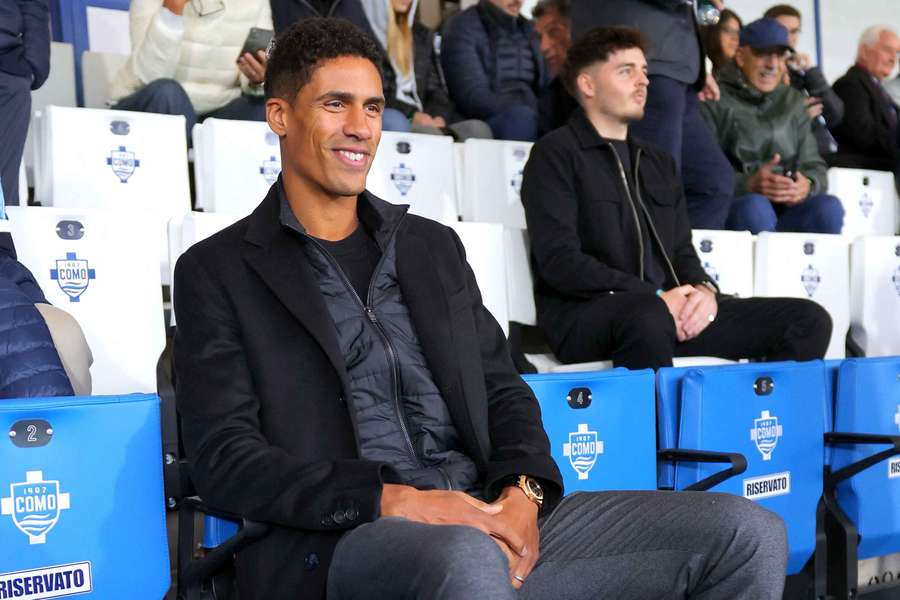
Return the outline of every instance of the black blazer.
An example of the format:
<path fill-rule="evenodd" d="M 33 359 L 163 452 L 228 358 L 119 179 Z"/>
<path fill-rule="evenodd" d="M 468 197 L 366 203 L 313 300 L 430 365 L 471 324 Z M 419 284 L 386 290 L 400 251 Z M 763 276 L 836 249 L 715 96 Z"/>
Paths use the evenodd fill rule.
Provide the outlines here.
<path fill-rule="evenodd" d="M 194 484 L 202 497 L 213 506 L 275 525 L 271 534 L 237 555 L 237 573 L 241 599 L 322 598 L 333 549 L 343 532 L 378 517 L 383 478 L 392 472 L 387 465 L 360 459 L 346 403 L 350 386 L 333 325 L 302 249 L 300 235 L 280 225 L 278 182 L 252 215 L 189 249 L 178 262 L 175 273 L 177 403 Z M 536 400 L 514 369 L 501 328 L 485 308 L 459 239 L 451 229 L 418 216 L 406 215 L 396 237 L 398 279 L 430 369 L 448 407 L 467 453 L 478 466 L 488 499 L 496 497 L 507 476 L 524 473 L 543 479 L 548 489 L 544 510 L 549 510 L 561 495 L 561 477 L 552 457 Z M 359 202 L 384 202 L 365 192 Z"/>
<path fill-rule="evenodd" d="M 838 143 L 838 152 L 828 160 L 830 164 L 851 168 L 865 168 L 895 171 L 898 154 L 898 130 L 896 124 L 892 127 L 889 114 L 891 101 L 879 89 L 865 70 L 857 66 L 853 66 L 839 79 L 833 85 L 834 92 L 843 100 L 845 109 L 843 121 L 831 130 Z"/>
<path fill-rule="evenodd" d="M 634 216 L 610 143 L 599 135 L 580 107 L 566 125 L 541 138 L 534 146 L 524 169 L 521 192 L 531 244 L 531 256 L 535 282 L 535 298 L 539 322 L 555 351 L 576 321 L 584 304 L 601 295 L 621 291 L 654 293 L 657 287 L 639 277 L 640 251 Z M 663 262 L 666 289 L 681 284 L 697 284 L 709 279 L 700 262 L 691 241 L 691 230 L 681 184 L 671 156 L 653 146 L 629 137 L 633 164 L 638 167 L 640 193 L 672 268 Z"/>

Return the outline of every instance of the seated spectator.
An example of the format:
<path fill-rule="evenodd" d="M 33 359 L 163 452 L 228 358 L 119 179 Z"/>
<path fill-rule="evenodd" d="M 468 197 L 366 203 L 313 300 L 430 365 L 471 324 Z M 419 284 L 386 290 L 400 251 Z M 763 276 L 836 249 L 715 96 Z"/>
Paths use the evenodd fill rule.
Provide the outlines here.
<path fill-rule="evenodd" d="M 371 28 L 384 53 L 383 67 L 386 108 L 382 116 L 383 130 L 443 135 L 447 129 L 459 142 L 471 138 L 492 138 L 490 127 L 482 121 L 466 120 L 457 114 L 448 96 L 438 62 L 439 58 L 434 50 L 434 33 L 414 19 L 419 0 L 362 0 L 362 5 Z"/>
<path fill-rule="evenodd" d="M 463 11 L 448 21 L 442 41 L 441 59 L 451 97 L 457 108 L 466 118 L 483 120 L 488 123 L 496 139 L 532 141 L 537 138 L 537 113 L 538 97 L 546 82 L 546 67 L 530 21 L 519 15 L 522 0 L 479 0 L 478 4 Z"/>
<path fill-rule="evenodd" d="M 6 205 L 19 205 L 19 172 L 31 115 L 31 91 L 39 89 L 47 79 L 50 69 L 50 19 L 47 1 L 19 2 L 0 2 L 0 108 L 0 184 L 0 195 L 6 199 Z"/>
<path fill-rule="evenodd" d="M 649 81 L 643 41 L 636 29 L 613 27 L 589 31 L 571 47 L 561 76 L 581 105 L 567 125 L 543 137 L 534 147 L 523 172 L 522 195 L 530 239 L 538 321 L 559 360 L 569 363 L 611 359 L 615 365 L 635 369 L 671 366 L 673 356 L 709 355 L 732 359 L 805 360 L 823 357 L 829 342 L 832 325 L 827 311 L 808 300 L 767 298 L 740 299 L 720 295 L 704 270 L 692 244 L 690 225 L 674 162 L 668 154 L 632 136 L 629 125 L 643 117 Z"/>
<path fill-rule="evenodd" d="M 735 59 L 737 68 L 720 72 L 721 100 L 704 104 L 704 113 L 736 173 L 735 200 L 726 224 L 729 229 L 750 231 L 755 234 L 761 231 L 795 231 L 840 234 L 843 222 L 843 209 L 838 199 L 826 194 L 828 182 L 825 162 L 819 154 L 804 96 L 799 92 L 783 83 L 787 53 L 791 51 L 787 29 L 775 20 L 761 19 L 744 27 Z"/>
<path fill-rule="evenodd" d="M 832 159 L 834 165 L 851 168 L 862 168 L 891 171 L 897 176 L 899 155 L 898 148 L 898 108 L 882 84 L 895 68 L 900 47 L 900 38 L 888 26 L 875 26 L 869 28 L 863 33 L 859 43 L 856 64 L 834 83 L 833 90 L 843 100 L 845 108 L 844 121 L 832 131 L 838 142 L 838 152 Z"/>
<path fill-rule="evenodd" d="M 690 222 L 694 228 L 723 229 L 732 204 L 734 184 L 734 172 L 700 113 L 700 102 L 718 98 L 718 86 L 711 73 L 707 73 L 695 10 L 695 3 L 682 0 L 573 0 L 573 38 L 595 26 L 623 26 L 636 27 L 645 35 L 650 45 L 649 66 L 650 82 L 644 118 L 631 125 L 636 136 L 661 148 L 672 156 L 684 188 Z M 722 0 L 709 0 L 721 10 Z"/>
<path fill-rule="evenodd" d="M 451 228 L 405 212 L 408 207 L 383 202 L 364 189 L 381 134 L 381 53 L 373 41 L 340 19 L 310 19 L 293 26 L 275 38 L 266 85 L 269 124 L 281 139 L 282 175 L 253 214 L 190 248 L 179 260 L 175 272 L 177 402 L 193 481 L 207 504 L 270 525 L 269 534 L 237 553 L 236 578 L 241 600 L 397 599 L 682 598 L 782 598 L 787 548 L 783 523 L 776 515 L 742 497 L 708 492 L 634 492 L 580 493 L 563 498 L 561 481 L 533 394 L 514 369 L 501 328 L 485 308 L 461 243 Z"/>
<path fill-rule="evenodd" d="M 132 0 L 129 8 L 132 54 L 112 82 L 110 88 L 114 109 L 180 115 L 186 116 L 188 140 L 194 124 L 200 119 L 208 117 L 261 121 L 265 119 L 265 105 L 261 86 L 265 76 L 266 53 L 260 49 L 254 56 L 249 53 L 239 56 L 251 27 L 272 30 L 269 0 L 230 0 L 226 3 L 181 0 Z"/>
<path fill-rule="evenodd" d="M 305 18 L 318 17 L 329 17 L 346 19 L 368 34 L 373 35 L 360 0 L 271 0 L 271 10 L 276 34 L 284 30 L 294 23 Z"/>
<path fill-rule="evenodd" d="M 565 124 L 578 105 L 566 90 L 559 77 L 559 73 L 571 42 L 570 0 L 539 0 L 532 12 L 535 33 L 538 37 L 540 48 L 545 60 L 551 80 L 541 93 L 539 99 L 538 135 L 541 136 Z"/>
<path fill-rule="evenodd" d="M 713 73 L 715 74 L 726 65 L 732 65 L 739 43 L 739 37 L 743 24 L 738 14 L 729 9 L 723 9 L 720 13 L 719 21 L 714 24 L 706 25 L 702 28 L 701 35 L 705 51 L 713 66 Z"/>
<path fill-rule="evenodd" d="M 837 144 L 829 129 L 837 126 L 843 117 L 844 111 L 843 102 L 831 88 L 819 67 L 814 65 L 809 55 L 804 53 L 794 52 L 788 56 L 786 79 L 789 84 L 806 96 L 807 112 L 813 120 L 812 126 L 820 154 L 824 156 L 837 152 Z M 792 48 L 796 48 L 801 30 L 801 13 L 794 7 L 784 3 L 770 8 L 764 13 L 764 17 L 776 20 L 788 30 L 788 41 Z"/>

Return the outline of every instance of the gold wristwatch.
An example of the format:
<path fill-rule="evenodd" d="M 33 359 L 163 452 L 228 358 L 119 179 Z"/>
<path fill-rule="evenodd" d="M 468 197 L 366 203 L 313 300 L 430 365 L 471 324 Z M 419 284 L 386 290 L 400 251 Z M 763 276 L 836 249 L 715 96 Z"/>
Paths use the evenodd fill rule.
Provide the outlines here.
<path fill-rule="evenodd" d="M 536 504 L 540 508 L 542 505 L 544 497 L 544 493 L 542 487 L 535 479 L 525 475 L 519 475 L 517 482 L 517 486 L 523 491 L 527 498 Z"/>

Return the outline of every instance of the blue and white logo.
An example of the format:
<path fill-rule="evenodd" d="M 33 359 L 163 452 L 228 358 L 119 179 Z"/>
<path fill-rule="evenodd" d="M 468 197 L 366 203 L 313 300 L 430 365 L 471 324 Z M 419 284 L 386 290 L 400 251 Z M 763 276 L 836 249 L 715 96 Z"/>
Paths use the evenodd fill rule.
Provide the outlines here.
<path fill-rule="evenodd" d="M 707 261 L 704 261 L 702 265 L 707 274 L 713 282 L 718 283 L 720 278 L 717 270 L 714 265 Z"/>
<path fill-rule="evenodd" d="M 801 281 L 806 292 L 809 298 L 813 297 L 821 282 L 821 278 L 819 272 L 813 265 L 809 264 L 803 271 L 801 274 Z"/>
<path fill-rule="evenodd" d="M 125 146 L 118 146 L 118 148 L 111 151 L 109 156 L 106 161 L 116 175 L 120 180 L 121 183 L 127 183 L 129 179 L 134 173 L 136 168 L 140 166 L 140 161 L 135 156 L 134 152 L 128 151 Z"/>
<path fill-rule="evenodd" d="M 894 418 L 894 422 L 897 426 L 899 430 L 900 428 L 900 404 L 898 404 L 897 413 L 895 413 Z"/>
<path fill-rule="evenodd" d="M 859 206 L 865 218 L 869 218 L 868 217 L 874 205 L 874 203 L 868 192 L 863 192 L 859 200 Z"/>
<path fill-rule="evenodd" d="M 402 196 L 406 196 L 406 195 L 415 183 L 416 177 L 412 170 L 403 163 L 402 162 L 392 170 L 390 177 L 391 180 Z"/>
<path fill-rule="evenodd" d="M 519 196 L 521 192 L 521 188 L 523 177 L 523 169 L 518 169 L 512 176 L 510 180 L 510 186 L 517 196 Z"/>
<path fill-rule="evenodd" d="M 892 281 L 897 292 L 900 297 L 900 265 L 895 270 L 892 276 Z"/>
<path fill-rule="evenodd" d="M 44 480 L 42 471 L 26 471 L 26 481 L 10 484 L 10 497 L 0 498 L 0 515 L 11 516 L 14 524 L 21 532 L 28 536 L 30 544 L 45 544 L 46 536 L 58 522 L 61 510 L 70 509 L 70 497 L 68 493 L 60 493 L 59 480 Z"/>
<path fill-rule="evenodd" d="M 569 442 L 563 444 L 563 455 L 568 457 L 572 468 L 576 471 L 579 480 L 587 480 L 590 472 L 596 463 L 598 456 L 604 452 L 604 442 L 598 439 L 597 431 L 589 431 L 587 424 L 579 424 L 576 432 L 570 432 L 568 437 Z"/>
<path fill-rule="evenodd" d="M 279 159 L 274 156 L 270 156 L 268 159 L 263 161 L 259 169 L 259 173 L 263 176 L 266 182 L 271 185 L 275 183 L 281 171 L 281 164 Z"/>
<path fill-rule="evenodd" d="M 60 288 L 70 298 L 70 302 L 79 302 L 81 296 L 87 289 L 90 281 L 96 279 L 95 269 L 90 268 L 87 259 L 78 259 L 75 252 L 65 254 L 67 258 L 56 261 L 56 269 L 51 269 L 50 275 L 51 279 L 57 281 Z"/>
<path fill-rule="evenodd" d="M 761 454 L 764 461 L 771 461 L 772 454 L 777 445 L 779 438 L 783 436 L 783 426 L 779 424 L 777 416 L 771 416 L 769 410 L 763 410 L 759 418 L 754 419 L 754 425 L 750 432 L 751 436 L 751 440 L 755 442 L 757 448 Z"/>
<path fill-rule="evenodd" d="M 278 144 L 279 140 L 278 136 L 272 131 L 267 131 L 264 136 L 264 140 L 267 145 L 271 146 L 275 146 Z"/>

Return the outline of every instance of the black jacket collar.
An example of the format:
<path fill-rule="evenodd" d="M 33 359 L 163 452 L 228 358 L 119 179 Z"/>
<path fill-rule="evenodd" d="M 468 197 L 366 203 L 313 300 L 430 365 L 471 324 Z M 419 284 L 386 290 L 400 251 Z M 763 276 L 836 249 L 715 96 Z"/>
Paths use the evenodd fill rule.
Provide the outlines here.
<path fill-rule="evenodd" d="M 486 24 L 489 28 L 498 27 L 511 31 L 515 31 L 521 27 L 526 20 L 520 16 L 511 16 L 488 0 L 480 0 L 477 8 Z"/>
<path fill-rule="evenodd" d="M 574 112 L 568 122 L 568 124 L 581 148 L 586 149 L 605 146 L 611 146 L 610 140 L 603 137 L 589 120 L 583 108 L 579 107 Z M 629 132 L 626 139 L 628 143 L 632 161 L 639 150 L 644 151 L 646 150 L 645 144 L 635 137 Z"/>

